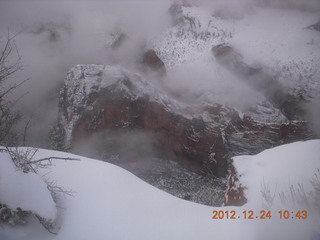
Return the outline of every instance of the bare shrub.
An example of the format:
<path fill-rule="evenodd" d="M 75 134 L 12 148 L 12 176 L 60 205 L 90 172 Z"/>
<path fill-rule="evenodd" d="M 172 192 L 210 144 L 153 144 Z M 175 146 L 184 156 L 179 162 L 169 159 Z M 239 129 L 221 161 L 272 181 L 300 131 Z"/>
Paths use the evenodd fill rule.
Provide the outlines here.
<path fill-rule="evenodd" d="M 271 208 L 275 203 L 277 197 L 281 205 L 287 208 L 290 207 L 296 207 L 308 209 L 312 210 L 319 213 L 320 205 L 320 171 L 318 168 L 313 177 L 310 181 L 312 186 L 311 191 L 307 192 L 302 184 L 300 183 L 296 186 L 291 184 L 289 188 L 289 192 L 277 192 L 276 188 L 272 193 L 267 183 L 263 182 L 261 187 L 261 191 L 263 202 L 263 207 L 267 209 Z"/>
<path fill-rule="evenodd" d="M 10 100 L 10 95 L 12 95 L 15 89 L 22 85 L 27 79 L 18 83 L 9 84 L 8 80 L 14 76 L 16 72 L 22 69 L 21 57 L 18 51 L 14 40 L 17 35 L 11 35 L 9 29 L 7 35 L 3 40 L 3 37 L 0 37 L 0 145 L 13 145 L 17 142 L 18 136 L 13 130 L 13 128 L 21 118 L 20 112 L 13 110 L 18 100 L 14 101 Z"/>
<path fill-rule="evenodd" d="M 46 184 L 54 202 L 58 205 L 59 197 L 62 193 L 73 197 L 73 192 L 69 190 L 68 191 L 58 186 L 55 182 L 51 180 L 39 175 L 38 169 L 43 168 L 48 168 L 52 166 L 52 160 L 80 160 L 73 158 L 53 157 L 55 156 L 45 158 L 35 159 L 35 156 L 39 149 L 33 148 L 11 148 L 5 147 L 0 150 L 8 153 L 17 170 L 26 173 L 32 172 L 38 175 L 43 179 Z M 53 220 L 45 218 L 37 214 L 19 208 L 17 209 L 11 209 L 7 206 L 0 203 L 0 222 L 5 222 L 9 223 L 13 225 L 25 223 L 25 217 L 31 215 L 35 216 L 46 230 L 54 235 L 58 232 L 59 228 L 58 224 Z"/>

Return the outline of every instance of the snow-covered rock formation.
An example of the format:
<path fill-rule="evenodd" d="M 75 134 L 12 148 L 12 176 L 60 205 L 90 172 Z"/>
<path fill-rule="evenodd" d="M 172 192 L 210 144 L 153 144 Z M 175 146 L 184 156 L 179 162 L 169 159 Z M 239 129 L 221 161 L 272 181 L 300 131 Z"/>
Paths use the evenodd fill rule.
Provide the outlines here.
<path fill-rule="evenodd" d="M 61 92 L 60 101 L 59 124 L 63 130 L 65 144 L 70 147 L 76 141 L 91 136 L 99 131 L 108 130 L 113 132 L 128 131 L 135 129 L 141 129 L 155 134 L 154 147 L 161 152 L 162 156 L 179 160 L 186 167 L 199 173 L 208 174 L 220 177 L 226 175 L 227 161 L 232 155 L 255 153 L 272 146 L 301 139 L 308 138 L 310 134 L 304 122 L 290 122 L 268 102 L 261 103 L 252 107 L 248 114 L 240 114 L 236 109 L 218 104 L 207 104 L 201 107 L 189 105 L 174 98 L 137 74 L 133 74 L 118 66 L 88 65 L 78 65 L 69 71 Z"/>
<path fill-rule="evenodd" d="M 206 55 L 213 46 L 223 43 L 233 35 L 223 26 L 219 20 L 211 16 L 210 12 L 200 7 L 196 7 L 186 4 L 180 4 L 176 3 L 171 6 L 170 13 L 173 19 L 173 26 L 157 35 L 148 41 L 148 47 L 155 50 L 164 63 L 167 68 L 173 68 L 187 62 L 194 61 Z"/>
<path fill-rule="evenodd" d="M 68 72 L 60 97 L 59 125 L 62 132 L 65 146 L 71 147 L 74 142 L 105 130 L 113 132 L 139 130 L 154 134 L 152 145 L 164 157 L 178 160 L 186 167 L 196 172 L 217 176 L 224 176 L 227 171 L 227 163 L 230 157 L 241 154 L 255 154 L 265 149 L 285 143 L 313 138 L 315 133 L 310 128 L 304 106 L 311 100 L 318 101 L 320 89 L 318 78 L 319 57 L 315 53 L 319 46 L 319 32 L 306 27 L 316 22 L 314 13 L 295 12 L 291 10 L 273 10 L 257 8 L 249 14 L 236 19 L 225 19 L 211 13 L 214 9 L 177 3 L 172 5 L 169 11 L 172 17 L 173 25 L 146 41 L 146 52 L 140 61 L 154 71 L 163 71 L 161 84 L 147 75 L 133 73 L 119 66 L 89 65 L 77 65 Z M 266 20 L 270 12 L 278 25 L 272 30 Z M 279 37 L 287 29 L 294 27 L 284 42 Z M 289 24 L 280 16 L 285 13 L 296 24 Z M 266 27 L 266 33 L 261 34 L 261 27 Z M 291 40 L 303 33 L 303 37 Z"/>

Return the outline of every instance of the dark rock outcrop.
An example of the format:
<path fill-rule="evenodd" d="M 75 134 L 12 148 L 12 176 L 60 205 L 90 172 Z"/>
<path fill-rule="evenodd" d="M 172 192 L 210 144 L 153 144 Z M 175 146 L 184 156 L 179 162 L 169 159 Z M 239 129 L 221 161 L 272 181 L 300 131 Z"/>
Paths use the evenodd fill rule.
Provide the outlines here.
<path fill-rule="evenodd" d="M 154 138 L 153 145 L 160 157 L 178 160 L 183 166 L 197 173 L 217 177 L 222 177 L 226 175 L 230 157 L 241 154 L 254 154 L 264 149 L 288 142 L 309 138 L 310 134 L 304 122 L 290 122 L 275 114 L 276 121 L 270 124 L 268 120 L 263 122 L 264 113 L 258 109 L 263 107 L 268 109 L 268 116 L 273 110 L 271 105 L 259 106 L 255 109 L 255 115 L 263 115 L 258 122 L 253 116 L 247 115 L 242 116 L 234 109 L 218 104 L 202 107 L 196 111 L 176 100 L 169 97 L 163 92 L 157 89 L 148 82 L 138 76 L 134 75 L 119 67 L 96 65 L 77 65 L 68 74 L 61 92 L 60 100 L 59 123 L 63 128 L 65 144 L 70 147 L 75 141 L 87 138 L 98 132 L 107 129 L 114 133 L 139 129 L 153 133 Z"/>
<path fill-rule="evenodd" d="M 148 49 L 144 54 L 143 59 L 143 64 L 153 71 L 155 71 L 159 73 L 162 76 L 166 74 L 166 70 L 165 65 L 162 60 L 158 57 L 157 53 L 152 49 Z"/>
<path fill-rule="evenodd" d="M 320 31 L 320 21 L 318 21 L 318 22 L 310 26 L 309 28 L 317 31 Z"/>
<path fill-rule="evenodd" d="M 230 165 L 229 171 L 229 175 L 227 181 L 227 192 L 226 190 L 224 205 L 227 206 L 240 206 L 244 205 L 247 201 L 246 197 L 244 192 L 246 188 L 244 186 L 243 187 L 239 181 L 239 177 L 237 172 L 234 166 Z"/>

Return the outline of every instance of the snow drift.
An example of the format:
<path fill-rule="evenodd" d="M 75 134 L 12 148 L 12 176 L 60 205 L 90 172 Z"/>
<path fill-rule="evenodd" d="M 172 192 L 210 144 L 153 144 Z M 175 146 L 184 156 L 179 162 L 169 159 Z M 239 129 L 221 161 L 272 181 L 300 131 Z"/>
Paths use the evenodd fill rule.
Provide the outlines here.
<path fill-rule="evenodd" d="M 319 154 L 320 139 L 311 141 L 294 143 L 267 150 L 255 156 L 237 157 L 235 161 L 238 171 L 243 173 L 242 181 L 247 184 L 249 202 L 241 207 L 227 207 L 215 208 L 197 204 L 176 198 L 147 184 L 130 173 L 114 165 L 92 159 L 80 157 L 80 161 L 58 161 L 49 169 L 45 169 L 40 173 L 53 180 L 61 187 L 65 189 L 72 189 L 74 196 L 66 196 L 61 199 L 62 205 L 60 209 L 62 216 L 60 232 L 55 236 L 41 230 L 41 227 L 29 222 L 26 226 L 18 226 L 13 228 L 4 224 L 0 230 L 0 239 L 142 239 L 244 239 L 268 239 L 272 237 L 278 239 L 309 239 L 317 233 L 319 224 L 316 220 L 316 212 L 310 212 L 307 220 L 297 219 L 279 220 L 276 215 L 276 211 L 286 209 L 277 209 L 276 205 L 271 209 L 274 213 L 273 218 L 268 220 L 254 219 L 212 219 L 212 210 L 234 210 L 240 213 L 245 210 L 257 210 L 262 209 L 261 194 L 261 179 L 272 187 L 276 179 L 280 180 L 290 178 L 295 180 L 290 183 L 299 182 L 304 179 L 304 184 L 312 177 L 311 173 L 320 167 Z M 46 150 L 40 150 L 35 157 L 40 158 L 51 156 L 60 157 L 76 157 L 70 154 Z M 42 198 L 37 189 L 31 188 L 30 193 L 41 202 L 46 202 L 47 198 Z M 1 152 L 0 159 L 5 161 L 6 155 Z M 11 168 L 3 164 L 0 169 L 6 170 Z M 5 176 L 2 172 L 1 179 L 2 183 Z M 22 197 L 28 198 L 28 195 Z M 11 201 L 15 201 L 14 197 Z"/>

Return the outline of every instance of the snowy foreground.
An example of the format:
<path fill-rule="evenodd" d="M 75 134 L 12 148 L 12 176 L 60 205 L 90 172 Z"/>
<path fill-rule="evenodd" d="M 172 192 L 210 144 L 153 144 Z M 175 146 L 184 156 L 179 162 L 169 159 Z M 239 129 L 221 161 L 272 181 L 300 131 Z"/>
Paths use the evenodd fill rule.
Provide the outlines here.
<path fill-rule="evenodd" d="M 180 239 L 200 240 L 211 239 L 244 239 L 248 240 L 267 239 L 319 239 L 319 210 L 308 209 L 308 219 L 280 219 L 277 212 L 281 210 L 296 211 L 305 209 L 298 205 L 292 204 L 283 204 L 275 196 L 274 203 L 269 208 L 272 213 L 272 219 L 244 219 L 242 212 L 252 210 L 258 215 L 263 208 L 263 200 L 261 196 L 262 187 L 267 185 L 272 194 L 286 192 L 286 188 L 291 185 L 302 184 L 306 193 L 312 191 L 310 182 L 320 165 L 320 139 L 311 141 L 294 143 L 267 150 L 255 156 L 241 156 L 234 159 L 235 166 L 241 176 L 240 181 L 247 187 L 246 194 L 249 200 L 247 204 L 241 207 L 225 207 L 215 208 L 197 204 L 176 198 L 149 185 L 125 170 L 111 164 L 66 153 L 40 149 L 34 159 L 53 156 L 60 157 L 76 157 L 81 161 L 54 160 L 54 165 L 47 169 L 38 170 L 42 177 L 55 182 L 60 187 L 73 192 L 73 196 L 66 195 L 61 197 L 58 208 L 58 218 L 61 228 L 57 235 L 50 234 L 43 229 L 36 219 L 31 218 L 26 225 L 13 227 L 4 223 L 0 227 L 0 240 L 14 239 L 35 240 L 39 239 L 88 240 L 108 239 L 112 240 L 147 239 L 171 240 Z M 55 216 L 55 209 L 40 179 L 35 174 L 18 172 L 14 170 L 7 154 L 2 152 L 0 156 L 0 202 L 5 203 L 13 208 L 19 206 L 46 216 L 49 218 Z M 214 210 L 236 211 L 237 219 L 212 219 Z"/>

